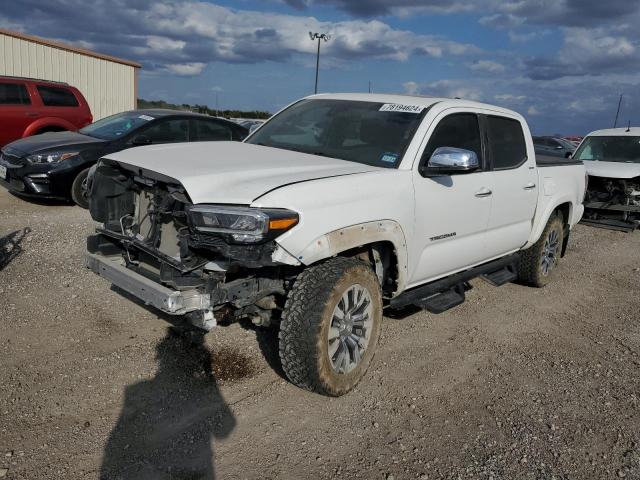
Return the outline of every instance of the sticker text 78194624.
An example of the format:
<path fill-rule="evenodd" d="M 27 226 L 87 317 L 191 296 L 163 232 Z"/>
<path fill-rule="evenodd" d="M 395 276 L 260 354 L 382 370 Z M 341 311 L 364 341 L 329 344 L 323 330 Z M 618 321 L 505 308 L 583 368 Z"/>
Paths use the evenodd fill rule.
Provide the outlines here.
<path fill-rule="evenodd" d="M 419 114 L 424 110 L 424 106 L 415 105 L 399 104 L 389 103 L 381 106 L 379 111 L 396 112 L 408 113 Z"/>

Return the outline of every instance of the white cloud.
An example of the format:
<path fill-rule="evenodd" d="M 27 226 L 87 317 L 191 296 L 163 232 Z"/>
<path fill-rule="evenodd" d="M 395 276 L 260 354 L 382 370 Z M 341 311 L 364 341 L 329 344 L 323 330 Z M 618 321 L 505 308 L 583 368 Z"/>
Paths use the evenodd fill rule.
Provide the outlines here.
<path fill-rule="evenodd" d="M 419 83 L 412 81 L 403 83 L 403 87 L 406 93 L 414 95 L 424 95 L 436 97 L 453 98 L 460 98 L 470 100 L 481 100 L 482 96 L 482 92 L 478 87 L 466 85 L 464 81 L 458 80 L 450 80 L 447 79 L 429 83 Z"/>
<path fill-rule="evenodd" d="M 197 62 L 190 62 L 192 63 L 176 64 L 167 64 L 166 69 L 170 72 L 180 76 L 190 76 L 199 75 L 203 70 L 206 65 L 205 63 Z"/>
<path fill-rule="evenodd" d="M 470 65 L 470 69 L 476 71 L 494 73 L 500 73 L 506 70 L 505 66 L 497 62 L 489 60 L 480 60 Z"/>
<path fill-rule="evenodd" d="M 537 29 L 531 32 L 523 33 L 517 33 L 513 31 L 509 31 L 508 34 L 510 41 L 516 43 L 526 43 L 550 34 L 552 31 L 547 29 L 543 30 Z"/>
<path fill-rule="evenodd" d="M 494 99 L 500 102 L 511 103 L 520 103 L 524 101 L 527 97 L 524 95 L 502 94 L 499 94 L 494 96 Z"/>
<path fill-rule="evenodd" d="M 530 106 L 527 111 L 527 114 L 532 116 L 539 115 L 540 113 L 538 109 L 534 106 Z"/>

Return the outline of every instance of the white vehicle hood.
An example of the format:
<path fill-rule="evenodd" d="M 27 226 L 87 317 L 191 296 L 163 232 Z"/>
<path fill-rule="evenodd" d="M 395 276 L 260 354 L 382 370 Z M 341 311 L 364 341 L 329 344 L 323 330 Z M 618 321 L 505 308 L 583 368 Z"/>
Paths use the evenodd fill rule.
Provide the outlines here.
<path fill-rule="evenodd" d="M 583 161 L 588 175 L 591 176 L 611 178 L 626 179 L 640 177 L 640 163 L 604 162 L 606 161 Z"/>
<path fill-rule="evenodd" d="M 156 172 L 172 178 L 181 183 L 194 204 L 203 203 L 250 204 L 256 199 L 268 192 L 285 185 L 323 178 L 375 171 L 384 169 L 353 162 L 268 147 L 236 142 L 196 142 L 192 143 L 157 145 L 134 148 L 108 155 L 104 158 Z"/>

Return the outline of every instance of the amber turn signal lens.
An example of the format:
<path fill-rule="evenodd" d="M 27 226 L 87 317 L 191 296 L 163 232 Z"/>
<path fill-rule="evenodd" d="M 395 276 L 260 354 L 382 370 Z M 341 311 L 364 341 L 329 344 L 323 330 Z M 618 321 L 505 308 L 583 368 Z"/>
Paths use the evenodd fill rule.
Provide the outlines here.
<path fill-rule="evenodd" d="M 269 221 L 269 230 L 284 230 L 288 229 L 297 224 L 298 220 L 297 218 L 285 218 L 283 219 L 275 219 Z"/>

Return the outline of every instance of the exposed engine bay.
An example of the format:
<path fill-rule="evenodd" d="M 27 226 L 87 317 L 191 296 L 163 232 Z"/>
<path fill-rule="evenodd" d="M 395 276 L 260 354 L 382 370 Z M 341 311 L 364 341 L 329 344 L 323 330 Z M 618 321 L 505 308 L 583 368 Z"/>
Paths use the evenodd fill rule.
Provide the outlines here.
<path fill-rule="evenodd" d="M 582 222 L 594 226 L 624 231 L 632 231 L 640 226 L 640 177 L 631 179 L 624 179 L 590 176 L 584 202 L 585 211 Z"/>
<path fill-rule="evenodd" d="M 90 182 L 90 211 L 94 220 L 102 224 L 87 241 L 88 252 L 94 256 L 94 264 L 88 264 L 96 273 L 121 277 L 132 272 L 137 275 L 131 281 L 120 278 L 122 286 L 134 283 L 129 292 L 170 314 L 188 314 L 193 323 L 208 330 L 216 324 L 249 318 L 254 324 L 265 326 L 276 320 L 283 306 L 288 285 L 299 272 L 297 267 L 275 262 L 272 257 L 277 247 L 274 237 L 297 222 L 297 215 L 290 211 L 259 210 L 246 207 L 193 206 L 182 186 L 173 179 L 134 167 L 103 160 L 98 166 Z M 165 295 L 168 299 L 157 300 L 165 287 L 176 292 L 178 296 Z M 159 284 L 157 288 L 152 285 L 145 289 L 143 278 Z"/>

